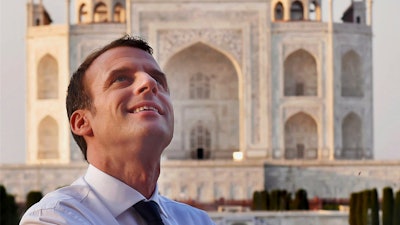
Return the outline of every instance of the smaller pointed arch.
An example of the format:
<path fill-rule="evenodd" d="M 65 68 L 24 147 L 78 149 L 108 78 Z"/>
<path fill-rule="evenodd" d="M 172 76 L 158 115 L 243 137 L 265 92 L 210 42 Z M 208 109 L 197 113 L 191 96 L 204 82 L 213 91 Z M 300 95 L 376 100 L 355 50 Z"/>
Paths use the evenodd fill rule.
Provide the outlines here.
<path fill-rule="evenodd" d="M 299 112 L 288 119 L 285 124 L 285 132 L 284 136 L 285 144 L 285 159 L 318 159 L 318 131 L 317 124 L 313 118 L 308 114 L 303 112 Z"/>
<path fill-rule="evenodd" d="M 362 65 L 360 57 L 354 50 L 349 50 L 342 56 L 341 63 L 341 96 L 346 97 L 364 97 L 364 84 L 363 86 L 364 81 L 362 71 Z"/>
<path fill-rule="evenodd" d="M 47 54 L 44 56 L 39 60 L 37 74 L 37 98 L 40 99 L 54 99 L 58 98 L 58 63 L 56 59 L 51 55 Z"/>
<path fill-rule="evenodd" d="M 98 2 L 94 8 L 94 19 L 93 19 L 95 23 L 103 23 L 108 21 L 108 13 L 106 4 L 102 2 Z"/>
<path fill-rule="evenodd" d="M 274 20 L 276 21 L 280 21 L 284 19 L 284 7 L 283 5 L 280 1 L 276 3 L 274 9 Z"/>
<path fill-rule="evenodd" d="M 199 121 L 191 128 L 190 133 L 190 145 L 191 149 L 195 152 L 195 157 L 193 158 L 201 159 L 208 158 L 209 152 L 211 148 L 211 134 L 208 128 L 204 125 L 203 121 Z"/>
<path fill-rule="evenodd" d="M 126 20 L 125 10 L 122 4 L 121 3 L 117 3 L 114 5 L 113 12 L 113 22 L 122 23 L 124 23 Z"/>
<path fill-rule="evenodd" d="M 58 125 L 56 121 L 52 117 L 48 116 L 47 116 L 39 123 L 38 130 L 38 159 L 40 160 L 51 159 L 59 159 L 58 142 L 59 137 L 58 130 Z"/>
<path fill-rule="evenodd" d="M 309 7 L 309 18 L 310 20 L 321 21 L 321 7 L 318 1 L 316 0 L 314 0 L 310 2 Z"/>
<path fill-rule="evenodd" d="M 87 5 L 83 3 L 82 3 L 79 8 L 79 12 L 78 21 L 79 19 L 78 23 L 89 23 L 90 21 L 90 19 Z"/>
<path fill-rule="evenodd" d="M 295 1 L 291 4 L 290 13 L 290 19 L 294 21 L 303 20 L 304 18 L 304 10 L 303 3 L 300 1 Z"/>
<path fill-rule="evenodd" d="M 362 121 L 359 115 L 353 112 L 349 112 L 344 118 L 342 122 L 342 158 L 347 159 L 359 159 L 363 158 L 363 142 L 362 138 L 363 134 L 362 125 Z"/>
<path fill-rule="evenodd" d="M 284 96 L 318 96 L 318 77 L 316 61 L 313 55 L 312 55 L 307 51 L 303 49 L 300 49 L 290 54 L 285 60 L 284 63 Z"/>

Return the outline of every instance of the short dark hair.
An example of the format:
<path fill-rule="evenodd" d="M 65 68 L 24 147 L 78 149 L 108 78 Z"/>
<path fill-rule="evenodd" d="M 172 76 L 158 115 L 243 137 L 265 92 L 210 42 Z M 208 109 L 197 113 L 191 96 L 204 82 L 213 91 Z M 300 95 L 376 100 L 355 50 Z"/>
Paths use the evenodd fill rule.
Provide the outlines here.
<path fill-rule="evenodd" d="M 152 54 L 153 50 L 146 41 L 138 37 L 128 35 L 124 35 L 124 36 L 120 38 L 115 40 L 101 48 L 91 53 L 83 62 L 79 67 L 73 74 L 70 80 L 67 92 L 66 102 L 66 106 L 68 118 L 70 122 L 72 113 L 79 109 L 92 109 L 92 99 L 90 94 L 84 83 L 84 76 L 86 72 L 93 62 L 97 58 L 104 53 L 109 50 L 118 47 L 128 47 L 137 48 Z M 72 133 L 74 139 L 80 148 L 84 156 L 85 160 L 87 160 L 87 146 L 86 142 L 83 137 Z"/>

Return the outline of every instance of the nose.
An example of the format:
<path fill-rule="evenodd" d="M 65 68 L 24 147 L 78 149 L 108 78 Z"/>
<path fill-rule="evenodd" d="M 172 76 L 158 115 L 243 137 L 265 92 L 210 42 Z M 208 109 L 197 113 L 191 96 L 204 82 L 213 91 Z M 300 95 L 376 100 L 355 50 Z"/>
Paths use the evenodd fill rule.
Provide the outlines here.
<path fill-rule="evenodd" d="M 149 92 L 151 92 L 155 94 L 158 92 L 157 81 L 150 75 L 145 72 L 139 72 L 136 77 L 136 80 L 138 85 L 136 89 L 135 89 L 136 94 L 143 94 Z"/>

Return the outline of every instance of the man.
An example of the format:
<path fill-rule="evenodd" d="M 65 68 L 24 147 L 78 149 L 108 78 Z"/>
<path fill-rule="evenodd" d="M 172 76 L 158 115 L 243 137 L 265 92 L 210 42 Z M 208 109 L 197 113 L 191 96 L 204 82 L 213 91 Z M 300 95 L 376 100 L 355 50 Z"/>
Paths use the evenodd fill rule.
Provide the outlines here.
<path fill-rule="evenodd" d="M 27 211 L 21 220 L 21 224 L 77 224 L 110 225 L 117 224 L 136 225 L 153 224 L 176 225 L 203 225 L 214 224 L 205 212 L 181 203 L 175 202 L 159 195 L 157 189 L 157 182 L 160 172 L 160 158 L 163 151 L 171 141 L 173 132 L 173 109 L 170 99 L 166 77 L 152 55 L 152 49 L 145 41 L 129 36 L 124 36 L 88 56 L 71 78 L 66 101 L 71 130 L 75 139 L 89 164 L 86 174 L 71 185 L 48 194 L 42 200 Z M 140 205 L 152 205 L 144 209 Z M 150 211 L 156 214 L 148 216 Z M 159 220 L 151 223 L 147 220 Z"/>

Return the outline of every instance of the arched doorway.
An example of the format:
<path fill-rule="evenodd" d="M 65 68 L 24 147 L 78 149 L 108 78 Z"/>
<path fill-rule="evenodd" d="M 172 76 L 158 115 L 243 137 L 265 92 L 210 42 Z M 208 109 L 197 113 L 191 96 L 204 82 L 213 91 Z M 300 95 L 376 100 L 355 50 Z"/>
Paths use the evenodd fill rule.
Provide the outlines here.
<path fill-rule="evenodd" d="M 173 140 L 166 152 L 167 158 L 190 158 L 193 151 L 197 151 L 191 143 L 190 129 L 196 127 L 199 121 L 207 127 L 209 137 L 210 149 L 202 149 L 206 152 L 210 152 L 210 158 L 231 158 L 233 152 L 238 150 L 239 146 L 239 111 L 238 88 L 238 76 L 233 64 L 228 57 L 216 49 L 204 43 L 198 42 L 182 50 L 171 57 L 167 62 L 164 71 L 166 73 L 170 90 L 175 113 L 175 131 Z"/>
<path fill-rule="evenodd" d="M 294 115 L 287 120 L 285 124 L 285 159 L 318 159 L 318 138 L 317 125 L 314 119 L 310 116 L 305 113 L 301 112 Z"/>

